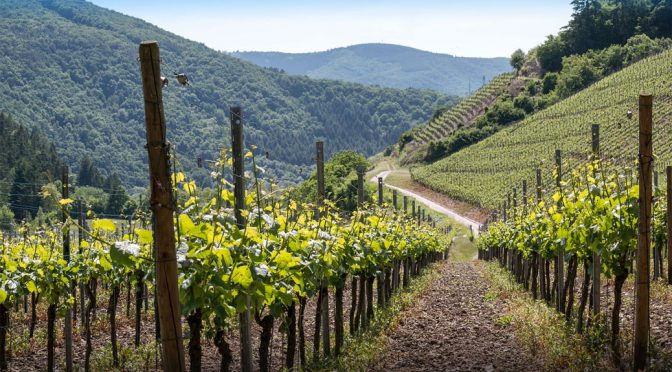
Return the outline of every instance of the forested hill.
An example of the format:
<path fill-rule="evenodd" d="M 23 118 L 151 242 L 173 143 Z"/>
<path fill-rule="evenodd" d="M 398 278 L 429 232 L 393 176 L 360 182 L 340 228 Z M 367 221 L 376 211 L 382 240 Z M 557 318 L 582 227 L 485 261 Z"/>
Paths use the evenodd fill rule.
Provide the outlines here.
<path fill-rule="evenodd" d="M 489 80 L 502 73 L 511 71 L 508 58 L 482 58 L 460 57 L 444 54 L 433 53 L 399 45 L 385 44 L 360 44 L 347 47 L 332 49 L 328 51 L 309 53 L 253 52 L 234 52 L 233 55 L 265 67 L 271 67 L 283 70 L 290 74 L 304 75 L 315 78 L 327 78 L 395 88 L 405 88 L 409 87 L 431 89 L 453 95 L 467 96 L 470 92 L 475 90 Z"/>
<path fill-rule="evenodd" d="M 370 155 L 393 143 L 403 131 L 430 118 L 436 108 L 452 105 L 456 99 L 428 91 L 387 89 L 340 82 L 296 77 L 262 68 L 162 30 L 144 21 L 101 8 L 80 0 L 4 0 L 0 10 L 0 64 L 4 67 L 0 79 L 0 111 L 10 112 L 19 123 L 41 129 L 55 144 L 64 161 L 76 168 L 83 155 L 88 153 L 105 175 L 118 173 L 126 185 L 144 185 L 146 181 L 144 115 L 138 58 L 138 44 L 143 40 L 158 40 L 161 46 L 162 72 L 170 77 L 174 72 L 187 73 L 192 85 L 181 88 L 173 78 L 163 92 L 170 141 L 177 147 L 179 165 L 198 178 L 206 179 L 210 171 L 196 168 L 197 158 L 212 159 L 229 139 L 228 108 L 233 105 L 242 105 L 246 122 L 246 144 L 257 144 L 262 155 L 268 152 L 270 160 L 262 159 L 262 163 L 274 178 L 296 181 L 301 169 L 312 163 L 315 140 L 326 139 L 327 156 L 337 150 L 348 148 Z"/>
<path fill-rule="evenodd" d="M 60 178 L 60 160 L 56 153 L 54 145 L 41 135 L 37 129 L 30 130 L 18 124 L 6 113 L 0 112 L 0 228 L 5 228 L 13 216 L 23 218 L 29 213 L 34 216 L 40 206 L 42 199 L 39 194 L 42 185 Z M 11 215 L 7 210 L 11 210 Z"/>

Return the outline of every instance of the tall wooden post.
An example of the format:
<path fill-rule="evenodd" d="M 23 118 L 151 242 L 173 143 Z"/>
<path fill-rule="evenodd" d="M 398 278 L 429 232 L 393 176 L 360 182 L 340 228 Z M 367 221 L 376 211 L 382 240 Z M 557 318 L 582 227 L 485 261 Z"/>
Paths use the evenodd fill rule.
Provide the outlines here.
<path fill-rule="evenodd" d="M 412 200 L 411 203 L 412 218 L 415 219 L 416 215 L 416 204 L 415 200 Z"/>
<path fill-rule="evenodd" d="M 667 166 L 666 168 L 667 196 L 666 194 L 667 202 L 667 208 L 666 212 L 667 226 L 667 261 L 668 265 L 667 276 L 668 284 L 672 285 L 672 166 Z"/>
<path fill-rule="evenodd" d="M 564 250 L 562 247 L 558 247 L 556 261 L 557 289 L 556 287 L 557 306 L 557 310 L 564 313 L 565 303 L 563 294 L 564 282 Z M 561 159 L 561 151 L 557 148 L 555 153 L 556 167 L 556 185 L 558 192 L 561 192 L 561 178 L 562 174 Z M 562 198 L 560 198 L 557 203 L 557 208 L 560 212 L 562 205 Z"/>
<path fill-rule="evenodd" d="M 358 166 L 357 169 L 357 174 L 358 178 L 357 182 L 358 198 L 358 207 L 361 208 L 364 203 L 364 180 L 363 182 L 364 174 L 365 170 L 363 166 Z"/>
<path fill-rule="evenodd" d="M 522 198 L 523 210 L 525 214 L 527 211 L 527 202 L 528 204 L 527 195 L 527 180 L 523 180 L 522 183 Z"/>
<path fill-rule="evenodd" d="M 539 290 L 539 294 L 542 299 L 546 299 L 545 286 L 545 260 L 538 252 L 534 252 L 536 258 L 537 272 L 538 275 L 533 279 L 538 283 Z M 542 197 L 542 180 L 541 169 L 537 168 L 535 171 L 536 179 L 536 203 L 538 206 L 541 201 Z M 536 291 L 534 294 L 536 295 Z"/>
<path fill-rule="evenodd" d="M 393 189 L 392 192 L 393 201 L 392 201 L 394 209 L 398 209 L 397 196 L 397 190 L 395 189 Z"/>
<path fill-rule="evenodd" d="M 634 371 L 646 370 L 647 364 L 647 356 L 649 337 L 649 307 L 650 303 L 649 294 L 649 252 L 651 244 L 651 236 L 650 232 L 652 213 L 652 163 L 653 159 L 652 142 L 652 94 L 640 94 L 639 101 L 639 199 L 640 206 L 639 211 L 639 221 L 636 280 L 635 285 L 635 297 L 634 353 Z"/>
<path fill-rule="evenodd" d="M 520 252 L 520 258 L 522 262 L 522 268 L 521 279 L 524 284 L 524 286 L 527 290 L 529 287 L 529 278 L 528 274 L 530 266 L 529 265 L 529 258 L 524 258 L 522 252 Z M 527 212 L 527 202 L 528 204 L 527 195 L 527 181 L 523 179 L 522 184 L 522 199 L 521 197 L 523 211 L 521 215 L 525 216 Z"/>
<path fill-rule="evenodd" d="M 325 195 L 324 167 L 324 145 L 323 141 L 316 141 L 316 168 L 317 178 L 317 202 L 318 208 L 323 207 L 324 203 Z M 319 216 L 319 210 L 318 213 Z"/>
<path fill-rule="evenodd" d="M 64 320 L 64 334 L 66 367 L 66 371 L 73 371 L 72 328 L 72 308 L 68 306 Z M 63 232 L 63 256 L 65 261 L 69 263 L 71 254 L 70 239 L 70 230 L 68 226 Z M 69 199 L 69 170 L 68 166 L 62 166 L 62 199 Z M 64 206 L 62 213 L 62 223 L 66 224 L 68 218 L 68 214 L 67 210 L 68 206 Z M 70 289 L 74 290 L 72 284 Z"/>
<path fill-rule="evenodd" d="M 149 157 L 149 174 L 151 194 L 150 203 L 154 217 L 153 234 L 157 251 L 156 260 L 156 284 L 163 356 L 163 365 L 166 371 L 185 371 L 185 362 L 182 341 L 181 314 L 177 277 L 177 269 L 173 215 L 174 204 L 169 165 L 169 146 L 166 142 L 166 126 L 162 98 L 162 86 L 160 66 L 159 44 L 155 41 L 145 41 L 140 44 L 139 50 L 145 108 L 147 149 Z"/>
<path fill-rule="evenodd" d="M 404 213 L 406 214 L 408 210 L 408 198 L 405 194 L 403 197 L 403 205 Z"/>
<path fill-rule="evenodd" d="M 599 253 L 596 251 L 592 253 L 592 277 L 593 283 L 592 290 L 593 316 L 597 317 L 600 313 L 601 280 L 601 259 Z M 592 134 L 591 139 L 592 145 L 592 149 L 594 160 L 600 163 L 599 132 L 600 127 L 599 124 L 593 124 L 591 130 Z"/>
<path fill-rule="evenodd" d="M 662 247 L 655 245 L 653 248 L 653 267 L 654 265 L 653 274 L 653 280 L 655 281 L 659 279 L 662 275 L 663 268 L 662 267 Z M 658 172 L 653 170 L 653 189 L 652 193 L 654 196 L 658 187 Z"/>
<path fill-rule="evenodd" d="M 244 163 L 244 155 L 243 116 L 241 107 L 230 107 L 230 120 L 232 144 L 233 171 L 234 189 L 234 213 L 237 225 L 240 230 L 244 229 L 246 225 L 246 220 L 242 213 L 246 209 L 245 192 Z M 241 369 L 245 372 L 251 372 L 253 369 L 252 356 L 251 331 L 251 318 L 250 314 L 251 302 L 250 294 L 245 294 L 246 309 L 239 315 L 239 324 L 241 348 Z"/>
<path fill-rule="evenodd" d="M 381 206 L 383 205 L 383 179 L 382 177 L 378 177 L 378 205 Z"/>
<path fill-rule="evenodd" d="M 83 252 L 82 244 L 84 237 L 83 231 L 85 223 L 85 216 L 83 210 L 83 203 L 81 199 L 78 202 L 78 226 L 79 224 L 78 233 L 78 246 L 79 244 L 78 253 L 80 256 Z M 79 284 L 80 304 L 80 318 L 82 322 L 84 322 L 85 316 L 85 296 L 84 283 L 80 282 Z"/>
<path fill-rule="evenodd" d="M 321 305 L 320 303 L 321 311 L 320 315 L 321 319 L 323 352 L 327 358 L 330 354 L 330 339 L 329 316 L 329 307 L 328 284 L 325 280 L 321 285 L 320 292 L 321 290 Z M 322 141 L 318 141 L 316 144 L 316 164 L 317 168 L 318 206 L 318 210 L 323 207 L 325 198 L 324 163 L 324 145 Z"/>

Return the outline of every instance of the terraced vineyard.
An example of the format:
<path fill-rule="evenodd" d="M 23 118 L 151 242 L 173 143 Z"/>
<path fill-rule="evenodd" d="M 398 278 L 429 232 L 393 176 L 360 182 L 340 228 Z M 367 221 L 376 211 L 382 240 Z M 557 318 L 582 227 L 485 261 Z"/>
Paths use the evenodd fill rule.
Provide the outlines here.
<path fill-rule="evenodd" d="M 591 149 L 591 124 L 601 124 L 601 155 L 617 164 L 634 165 L 637 151 L 637 99 L 640 92 L 648 92 L 654 94 L 654 152 L 656 156 L 655 168 L 659 171 L 672 161 L 672 148 L 663 145 L 672 141 L 672 128 L 670 124 L 672 117 L 672 51 L 667 51 L 636 63 L 600 81 L 588 88 L 478 143 L 430 165 L 413 169 L 412 174 L 413 179 L 435 190 L 486 208 L 497 208 L 507 193 L 523 180 L 533 181 L 536 168 L 541 168 L 544 180 L 548 183 L 551 178 L 555 149 L 561 149 L 563 156 L 563 170 L 569 170 L 586 161 L 588 153 Z"/>
<path fill-rule="evenodd" d="M 412 150 L 417 148 L 424 144 L 441 139 L 449 135 L 455 130 L 460 127 L 470 125 L 476 117 L 483 113 L 484 108 L 488 106 L 509 84 L 515 75 L 509 73 L 505 73 L 496 77 L 479 89 L 472 95 L 466 98 L 449 110 L 434 118 L 427 124 L 412 131 L 412 141 L 408 144 L 408 148 Z"/>

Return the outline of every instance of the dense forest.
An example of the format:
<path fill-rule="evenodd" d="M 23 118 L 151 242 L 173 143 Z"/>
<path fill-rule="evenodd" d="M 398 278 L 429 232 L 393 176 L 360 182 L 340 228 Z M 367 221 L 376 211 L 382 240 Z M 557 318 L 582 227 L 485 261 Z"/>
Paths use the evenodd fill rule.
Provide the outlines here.
<path fill-rule="evenodd" d="M 608 48 L 614 45 L 624 45 L 632 36 L 643 34 L 651 38 L 672 37 L 672 0 L 648 0 L 644 1 L 622 0 L 572 0 L 573 13 L 570 21 L 557 36 L 550 35 L 544 43 L 539 46 L 536 53 L 542 68 L 548 71 L 559 71 L 563 65 L 563 58 L 571 55 L 582 54 L 590 50 L 596 50 Z"/>
<path fill-rule="evenodd" d="M 259 52 L 235 52 L 231 54 L 264 67 L 280 69 L 290 74 L 308 76 L 314 78 L 326 78 L 401 89 L 410 87 L 435 90 L 446 94 L 463 96 L 467 95 L 499 74 L 510 71 L 508 58 L 485 58 L 463 57 L 429 52 L 399 45 L 385 44 L 360 44 L 347 47 L 333 49 L 321 52 L 305 53 Z"/>
<path fill-rule="evenodd" d="M 54 145 L 35 129 L 29 129 L 16 123 L 8 114 L 0 113 L 0 220 L 1 228 L 5 230 L 9 228 L 14 217 L 21 218 L 36 214 L 41 203 L 40 193 L 42 185 L 60 177 L 60 160 L 57 155 Z"/>
<path fill-rule="evenodd" d="M 36 128 L 30 129 L 18 123 L 8 114 L 0 113 L 0 228 L 4 230 L 12 230 L 16 221 L 38 218 L 42 222 L 57 216 L 61 209 L 58 205 L 58 200 L 62 197 L 61 192 L 62 161 L 57 154 L 56 147 Z M 101 216 L 117 217 L 122 214 L 131 215 L 137 208 L 139 203 L 128 195 L 118 176 L 114 173 L 104 177 L 89 156 L 85 155 L 77 165 L 79 174 L 69 174 L 70 196 L 73 200 L 81 201 L 84 209 Z"/>
<path fill-rule="evenodd" d="M 210 169 L 196 167 L 197 159 L 214 159 L 229 135 L 228 108 L 236 104 L 243 107 L 246 126 L 246 143 L 258 145 L 261 165 L 267 170 L 267 177 L 286 182 L 294 182 L 308 175 L 307 169 L 312 163 L 312 142 L 326 139 L 326 155 L 347 148 L 369 155 L 382 150 L 407 129 L 428 119 L 436 108 L 454 104 L 457 99 L 434 92 L 414 89 L 399 90 L 293 76 L 262 68 L 162 30 L 143 21 L 101 8 L 81 0 L 7 0 L 0 9 L 0 41 L 4 47 L 0 62 L 4 66 L 0 79 L 0 110 L 10 112 L 17 121 L 31 128 L 39 128 L 53 143 L 65 163 L 73 166 L 75 174 L 81 158 L 88 154 L 105 178 L 118 173 L 121 182 L 128 186 L 143 186 L 146 182 L 144 118 L 137 49 L 141 40 L 154 39 L 161 43 L 162 73 L 172 79 L 163 92 L 170 140 L 176 150 L 178 167 L 190 169 L 198 181 L 209 179 Z M 191 85 L 182 88 L 172 77 L 172 73 L 187 73 Z"/>

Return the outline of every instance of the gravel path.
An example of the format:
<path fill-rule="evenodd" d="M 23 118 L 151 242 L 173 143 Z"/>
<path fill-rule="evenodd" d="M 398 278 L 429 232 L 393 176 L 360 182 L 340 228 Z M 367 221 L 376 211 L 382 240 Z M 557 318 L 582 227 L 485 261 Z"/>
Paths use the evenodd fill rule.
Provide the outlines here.
<path fill-rule="evenodd" d="M 396 190 L 402 193 L 402 195 L 406 195 L 416 199 L 417 200 L 426 205 L 431 209 L 449 216 L 457 222 L 472 229 L 475 236 L 478 236 L 480 230 L 481 224 L 473 220 L 461 215 L 450 209 L 438 203 L 432 201 L 418 194 L 406 189 L 391 185 L 385 184 L 388 188 Z M 383 171 L 371 179 L 371 182 L 377 183 L 378 177 L 382 177 L 383 181 L 392 171 Z"/>
<path fill-rule="evenodd" d="M 500 315 L 499 309 L 502 305 L 496 300 L 486 300 L 485 296 L 488 291 L 488 285 L 481 272 L 482 268 L 475 262 L 456 263 L 448 262 L 441 267 L 441 277 L 433 282 L 418 300 L 416 304 L 402 315 L 403 320 L 391 333 L 388 339 L 387 352 L 372 370 L 377 371 L 527 371 L 540 369 L 528 353 L 515 343 L 512 328 L 496 326 L 496 322 Z"/>

